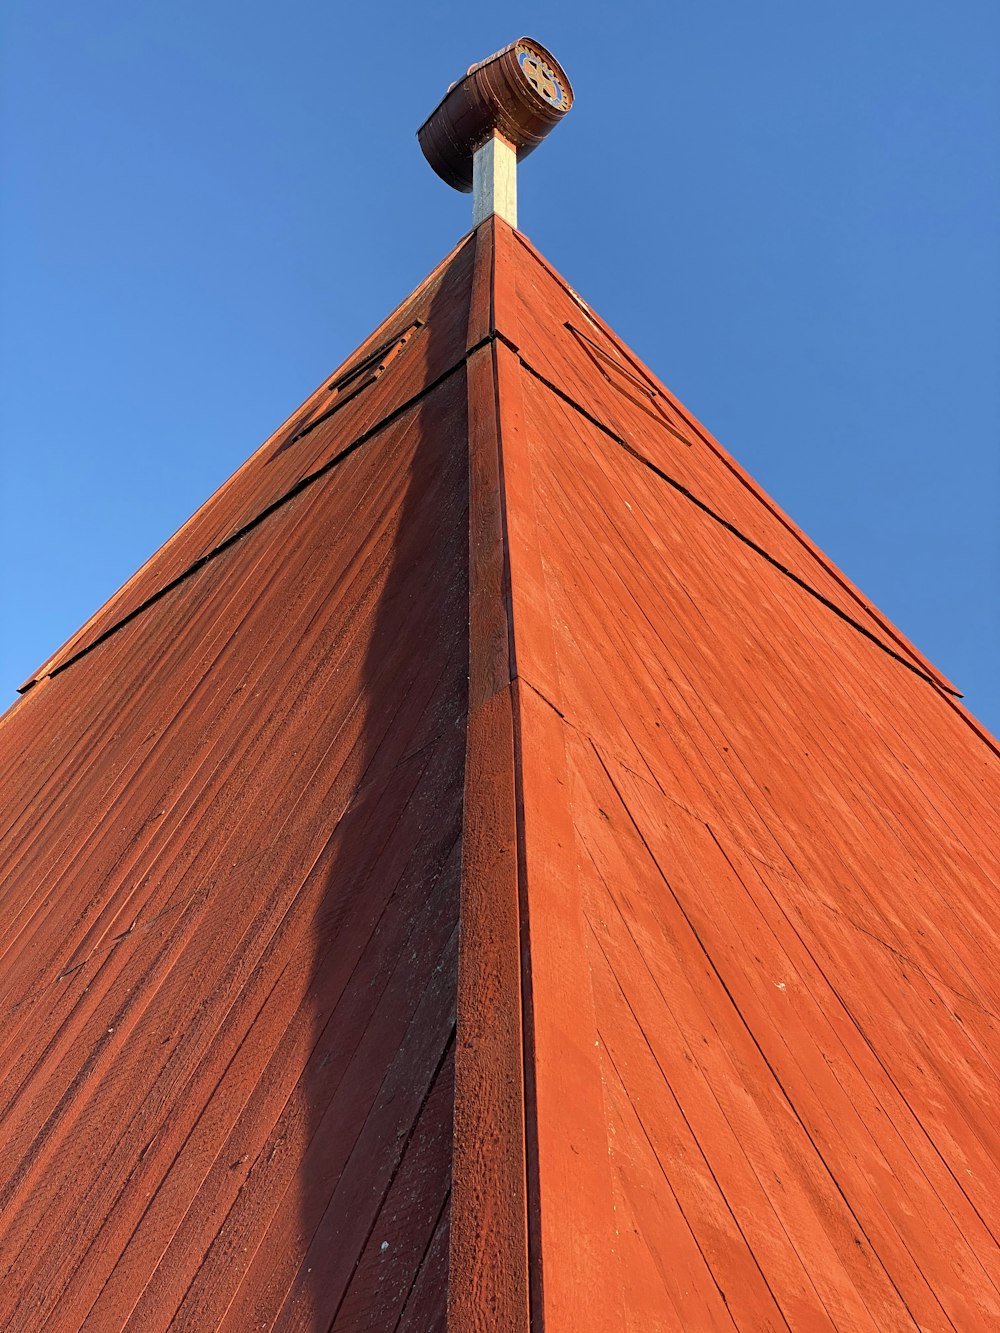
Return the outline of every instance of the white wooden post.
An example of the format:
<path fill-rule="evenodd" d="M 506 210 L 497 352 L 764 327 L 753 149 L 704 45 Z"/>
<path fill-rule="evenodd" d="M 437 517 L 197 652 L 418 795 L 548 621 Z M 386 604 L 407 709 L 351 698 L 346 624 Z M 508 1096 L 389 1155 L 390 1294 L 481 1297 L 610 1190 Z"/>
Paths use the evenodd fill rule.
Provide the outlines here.
<path fill-rule="evenodd" d="M 516 229 L 517 224 L 516 175 L 516 150 L 495 130 L 490 138 L 475 152 L 473 160 L 473 227 L 495 213 Z"/>

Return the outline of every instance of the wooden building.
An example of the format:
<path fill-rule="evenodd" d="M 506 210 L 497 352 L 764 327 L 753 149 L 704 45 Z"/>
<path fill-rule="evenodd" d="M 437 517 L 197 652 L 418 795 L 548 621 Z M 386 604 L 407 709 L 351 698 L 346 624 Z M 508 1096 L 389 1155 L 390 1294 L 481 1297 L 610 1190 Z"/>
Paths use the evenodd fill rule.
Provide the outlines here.
<path fill-rule="evenodd" d="M 998 1026 L 999 751 L 937 670 L 862 596 L 511 225 L 493 212 L 129 582 L 29 682 L 0 725 L 0 1322 L 5 1330 L 521 1330 L 986 1330 L 1000 1328 Z"/>

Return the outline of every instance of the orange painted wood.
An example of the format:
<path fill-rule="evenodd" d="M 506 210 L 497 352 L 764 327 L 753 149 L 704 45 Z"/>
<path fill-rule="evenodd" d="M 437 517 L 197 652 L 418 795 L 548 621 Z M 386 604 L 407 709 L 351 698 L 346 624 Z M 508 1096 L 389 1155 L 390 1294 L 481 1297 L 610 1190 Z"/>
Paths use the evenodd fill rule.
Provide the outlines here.
<path fill-rule="evenodd" d="M 549 379 L 612 430 L 651 455 L 652 460 L 685 485 L 810 584 L 953 692 L 955 688 L 896 630 L 773 502 L 714 438 L 564 282 L 520 233 L 511 233 L 531 262 L 515 265 L 520 296 L 519 348 L 526 364 Z M 571 324 L 587 341 L 575 337 L 566 327 Z M 581 350 L 589 343 L 597 355 Z"/>
<path fill-rule="evenodd" d="M 529 1015 L 528 1084 L 535 1123 L 529 1118 L 529 1173 L 536 1186 L 528 1201 L 535 1206 L 535 1308 L 546 1327 L 619 1327 L 622 1317 L 622 1298 L 607 1152 L 607 1116 L 601 1079 L 594 1002 L 584 946 L 584 923 L 578 881 L 565 758 L 559 720 L 551 707 L 521 680 L 517 689 L 517 736 L 523 817 L 520 849 L 524 946 L 529 956 L 525 1012 Z"/>
<path fill-rule="evenodd" d="M 513 722 L 509 687 L 482 703 L 469 718 L 460 930 L 454 1157 L 452 1179 L 450 1325 L 458 1329 L 529 1328 L 529 1267 L 522 1012 Z"/>
<path fill-rule="evenodd" d="M 461 361 L 467 324 L 468 294 L 473 248 L 467 236 L 392 315 L 364 342 L 248 460 L 68 643 L 39 668 L 31 679 L 39 679 L 85 649 L 221 543 L 230 538 L 307 477 L 330 463 L 338 454 Z M 378 348 L 419 323 L 409 342 L 383 375 L 324 420 L 332 405 L 328 387 Z M 299 439 L 304 424 L 319 421 Z"/>
<path fill-rule="evenodd" d="M 508 608 L 509 586 L 492 349 L 485 345 L 472 354 L 468 366 L 470 476 L 469 579 L 470 682 L 466 760 L 458 977 L 454 1163 L 452 1172 L 450 1326 L 458 1329 L 529 1328 L 529 1273 L 518 864 L 517 859 L 517 803 Z M 489 321 L 492 268 L 492 231 L 482 227 L 477 237 L 477 282 L 470 319 L 470 345 Z"/>
<path fill-rule="evenodd" d="M 4 719 L 0 736 L 22 759 L 23 786 L 8 785 L 3 905 L 7 1008 L 3 1034 L 2 1320 L 7 1328 L 167 1327 L 175 1316 L 215 1328 L 236 1296 L 250 1325 L 279 1318 L 333 1320 L 341 1302 L 405 1305 L 441 1225 L 450 1179 L 455 956 L 445 946 L 457 927 L 468 644 L 466 392 L 460 372 L 334 470 L 73 665 Z M 396 1209 L 402 1188 L 427 1231 L 368 1262 L 369 1229 Z M 309 1258 L 312 1241 L 323 1245 L 333 1216 L 344 1275 Z M 439 1018 L 429 1019 L 423 976 L 433 978 Z M 448 1154 L 408 1160 L 433 1138 Z M 267 1279 L 257 1283 L 254 1256 L 267 1252 Z M 447 1292 L 439 1281 L 433 1297 L 443 1319 Z"/>
<path fill-rule="evenodd" d="M 1000 771 L 996 742 L 953 700 L 952 688 L 808 540 L 521 236 L 488 219 L 41 670 L 0 727 L 0 1325 L 12 1329 L 469 1329 L 995 1329 L 1000 1323 L 997 904 Z"/>
<path fill-rule="evenodd" d="M 989 1006 L 996 991 L 986 959 L 997 851 L 987 810 L 998 785 L 995 761 L 940 693 L 802 589 L 543 386 L 524 389 L 540 529 L 564 692 L 556 701 L 587 754 L 597 746 L 616 775 L 617 790 L 580 796 L 573 815 L 578 840 L 624 841 L 621 854 L 602 868 L 608 906 L 595 889 L 595 929 L 625 918 L 624 954 L 613 965 L 624 1008 L 616 1021 L 608 999 L 608 1059 L 634 1048 L 636 1022 L 654 1049 L 670 1029 L 663 1009 L 681 998 L 674 969 L 652 990 L 648 971 L 661 967 L 667 890 L 680 895 L 676 961 L 701 1000 L 720 1006 L 684 1020 L 689 1053 L 720 1042 L 737 1063 L 728 1083 L 712 1082 L 713 1095 L 740 1137 L 729 1145 L 710 1103 L 689 1105 L 686 1116 L 785 1318 L 850 1326 L 988 1326 L 996 1316 L 997 1266 L 990 1208 L 975 1178 L 996 1180 L 998 1155 L 965 1099 L 966 1081 L 984 1088 L 978 1054 L 956 1022 L 934 1028 L 935 1067 L 898 1089 L 897 1056 L 925 1041 L 908 1023 L 895 958 L 914 958 L 939 994 L 979 996 Z M 845 910 L 895 950 L 863 973 L 857 968 L 864 935 L 848 956 L 813 971 L 843 930 Z M 744 909 L 746 891 L 717 848 L 730 842 L 772 887 L 757 900 L 769 920 L 769 944 Z M 668 1133 L 670 1102 L 656 1110 L 655 1079 L 618 1067 L 637 1112 L 648 1101 L 646 1142 Z M 641 935 L 636 894 L 646 845 L 663 848 L 653 869 Z M 703 1245 L 719 1232 L 693 1194 L 686 1213 Z M 737 1100 L 755 1087 L 760 1127 L 752 1131 Z M 733 1175 L 735 1142 L 749 1149 L 752 1174 Z M 770 1013 L 792 988 L 801 998 L 781 1023 Z M 712 1271 L 735 1275 L 739 1261 L 719 1250 Z M 675 1191 L 687 1177 L 681 1158 L 667 1174 Z M 782 1098 L 796 1115 L 780 1134 Z M 762 1324 L 764 1313 L 745 1312 L 739 1326 Z M 672 1092 L 689 1102 L 689 1075 Z"/>
<path fill-rule="evenodd" d="M 606 1153 L 606 1120 L 593 1028 L 593 1004 L 585 955 L 562 736 L 550 699 L 560 696 L 549 605 L 537 534 L 534 493 L 516 357 L 505 344 L 494 348 L 513 639 L 515 758 L 518 775 L 518 870 L 525 969 L 529 1231 L 532 1253 L 533 1319 L 552 1327 L 617 1326 L 622 1310 Z M 504 247 L 512 244 L 508 227 L 498 222 L 495 297 L 499 309 Z"/>

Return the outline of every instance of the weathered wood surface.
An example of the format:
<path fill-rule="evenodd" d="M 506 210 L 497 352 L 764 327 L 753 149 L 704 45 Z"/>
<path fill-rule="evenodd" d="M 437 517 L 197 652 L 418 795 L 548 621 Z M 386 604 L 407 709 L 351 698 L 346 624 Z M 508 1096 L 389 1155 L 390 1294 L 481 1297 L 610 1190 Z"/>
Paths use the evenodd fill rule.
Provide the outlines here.
<path fill-rule="evenodd" d="M 457 1016 L 455 1123 L 451 1217 L 451 1275 L 449 1311 L 452 1328 L 469 1330 L 503 1328 L 518 1333 L 529 1327 L 529 1270 L 525 1136 L 524 1042 L 517 824 L 516 759 L 511 681 L 509 592 L 493 348 L 480 344 L 491 328 L 494 255 L 492 227 L 478 230 L 467 342 L 474 350 L 467 365 L 469 436 L 470 671 Z"/>
<path fill-rule="evenodd" d="M 1000 1324 L 997 907 L 998 751 L 932 666 L 846 581 L 516 232 L 494 218 L 479 226 L 365 344 L 58 655 L 0 726 L 0 1325 L 25 1330 L 228 1328 L 457 1330 L 991 1329 Z M 330 413 L 331 382 L 348 386 Z"/>
<path fill-rule="evenodd" d="M 451 1171 L 457 945 L 468 664 L 468 459 L 462 299 L 468 307 L 467 262 L 461 248 L 417 304 L 422 338 L 339 415 L 279 455 L 266 446 L 140 575 L 136 589 L 163 591 L 145 610 L 20 701 L 0 725 L 3 812 L 0 914 L 0 1199 L 0 1324 L 7 1329 L 295 1328 L 428 1326 L 443 1318 Z M 249 533 L 168 589 L 177 568 L 254 509 L 280 501 Z M 286 488 L 317 463 L 317 438 L 332 459 L 373 423 L 358 416 L 365 393 L 383 425 L 312 484 L 288 496 Z M 407 408 L 415 393 L 444 369 L 452 373 Z"/>
<path fill-rule="evenodd" d="M 82 628 L 31 677 L 34 681 L 56 670 L 88 648 L 196 564 L 266 514 L 292 490 L 325 469 L 335 466 L 342 453 L 351 448 L 460 362 L 464 348 L 473 246 L 467 236 L 394 313 L 330 376 L 314 392 Z M 379 374 L 377 362 L 342 399 L 330 390 L 381 347 L 388 351 L 386 370 Z M 403 335 L 407 340 L 399 348 L 393 344 Z"/>
<path fill-rule="evenodd" d="M 791 551 L 787 529 L 704 447 L 695 470 L 694 451 L 644 413 L 627 424 L 617 386 L 590 375 L 579 340 L 543 339 L 543 315 L 566 297 L 538 264 L 529 283 L 520 262 L 517 346 L 526 361 L 546 350 L 546 379 L 522 371 L 517 412 L 526 429 L 541 558 L 558 662 L 558 691 L 543 653 L 549 719 L 563 731 L 601 1057 L 628 1328 L 991 1328 L 1000 1317 L 998 1248 L 997 1003 L 996 951 L 1000 777 L 995 755 L 914 652 L 851 604 L 819 561 Z M 537 658 L 521 652 L 517 671 L 529 687 Z"/>

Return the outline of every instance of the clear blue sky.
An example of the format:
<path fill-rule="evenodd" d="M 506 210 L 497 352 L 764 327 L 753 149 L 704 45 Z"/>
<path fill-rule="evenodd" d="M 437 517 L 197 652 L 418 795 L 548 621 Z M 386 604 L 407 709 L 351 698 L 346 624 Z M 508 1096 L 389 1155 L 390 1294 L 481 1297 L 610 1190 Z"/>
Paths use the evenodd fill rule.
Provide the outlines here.
<path fill-rule="evenodd" d="M 422 277 L 469 226 L 469 201 L 441 184 L 420 157 L 413 131 L 463 68 L 525 31 L 551 46 L 573 79 L 579 101 L 569 120 L 521 170 L 521 226 L 553 263 L 857 583 L 967 695 L 968 706 L 995 732 L 1000 731 L 1000 12 L 997 0 L 850 0 L 834 5 L 717 0 L 696 4 L 334 4 L 171 0 L 14 0 L 0 20 L 3 172 L 0 229 L 0 426 L 4 450 L 0 545 L 0 703 L 145 559 Z"/>

